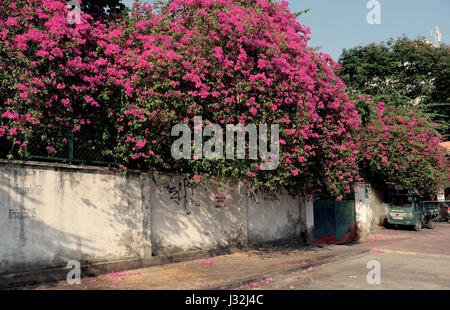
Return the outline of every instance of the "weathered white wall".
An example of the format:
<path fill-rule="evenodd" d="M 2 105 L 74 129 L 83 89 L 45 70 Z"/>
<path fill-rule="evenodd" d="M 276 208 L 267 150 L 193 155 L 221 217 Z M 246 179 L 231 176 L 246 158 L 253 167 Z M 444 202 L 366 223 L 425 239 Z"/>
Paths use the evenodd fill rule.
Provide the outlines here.
<path fill-rule="evenodd" d="M 294 199 L 287 195 L 272 195 L 262 192 L 250 193 L 239 182 L 223 194 L 216 188 L 200 186 L 192 187 L 182 176 L 170 175 L 157 179 L 151 178 L 143 179 L 144 173 L 129 173 L 126 177 L 106 168 L 86 167 L 30 162 L 21 166 L 0 160 L 0 273 L 23 271 L 42 267 L 63 266 L 69 259 L 84 262 L 107 262 L 133 258 L 148 258 L 152 256 L 192 250 L 236 246 L 245 246 L 249 244 L 310 236 L 314 227 L 312 202 Z"/>
<path fill-rule="evenodd" d="M 385 217 L 388 215 L 389 211 L 389 204 L 383 202 L 383 194 L 380 189 L 375 188 L 371 188 L 370 195 L 371 207 L 372 205 L 373 213 L 372 226 L 383 226 Z"/>
<path fill-rule="evenodd" d="M 302 226 L 300 215 L 300 211 L 299 200 L 293 198 L 287 194 L 272 194 L 259 190 L 254 192 L 247 192 L 248 224 L 248 242 L 251 244 L 299 237 Z"/>
<path fill-rule="evenodd" d="M 300 207 L 300 214 L 301 232 L 304 243 L 310 244 L 314 243 L 314 201 L 311 197 L 304 199 L 299 199 Z"/>
<path fill-rule="evenodd" d="M 138 175 L 119 176 L 107 171 L 103 172 L 97 171 L 93 172 L 62 168 L 9 165 L 1 164 L 0 172 L 0 272 L 23 269 L 30 266 L 49 265 L 59 265 L 69 260 L 90 261 L 109 261 L 132 257 L 142 257 L 150 244 L 144 244 L 143 215 L 141 195 L 141 183 Z"/>
<path fill-rule="evenodd" d="M 165 180 L 161 178 L 151 180 L 151 206 L 152 214 L 151 221 L 153 254 L 158 255 L 176 252 L 218 247 L 241 246 L 246 245 L 246 220 L 245 207 L 242 202 L 239 185 L 235 185 L 233 189 L 222 193 L 215 188 L 200 186 L 193 186 L 185 178 L 178 176 L 165 176 Z"/>
<path fill-rule="evenodd" d="M 355 205 L 356 219 L 357 225 L 358 239 L 365 240 L 367 236 L 371 229 L 371 223 L 373 218 L 373 214 L 372 210 L 370 206 L 370 197 L 369 193 L 370 189 L 368 186 L 364 186 L 360 186 L 355 188 Z"/>
<path fill-rule="evenodd" d="M 364 240 L 369 232 L 372 231 L 375 226 L 382 226 L 384 223 L 384 219 L 388 213 L 389 207 L 387 204 L 382 202 L 382 197 L 381 193 L 377 190 L 368 185 L 364 185 L 362 184 L 355 188 L 355 205 L 356 217 L 358 232 L 358 236 L 360 240 Z"/>

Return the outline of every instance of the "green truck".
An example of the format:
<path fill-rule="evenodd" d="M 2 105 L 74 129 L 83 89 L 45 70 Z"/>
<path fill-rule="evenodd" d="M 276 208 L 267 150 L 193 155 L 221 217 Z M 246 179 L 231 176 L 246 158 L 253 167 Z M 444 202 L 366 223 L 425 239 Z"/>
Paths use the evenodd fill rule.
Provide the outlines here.
<path fill-rule="evenodd" d="M 405 200 L 401 199 L 394 201 L 394 204 L 390 207 L 389 212 L 385 220 L 385 227 L 402 226 L 409 226 L 418 231 L 424 227 L 432 230 L 435 226 L 435 221 L 439 215 L 439 208 L 434 204 L 429 204 L 423 201 L 418 200 L 415 196 Z"/>

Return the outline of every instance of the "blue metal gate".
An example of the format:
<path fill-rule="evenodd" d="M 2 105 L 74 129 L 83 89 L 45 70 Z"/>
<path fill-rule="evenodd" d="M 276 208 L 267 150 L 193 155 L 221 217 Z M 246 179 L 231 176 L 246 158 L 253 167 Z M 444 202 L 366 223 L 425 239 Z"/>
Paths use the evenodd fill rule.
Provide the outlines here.
<path fill-rule="evenodd" d="M 356 223 L 355 200 L 349 200 L 333 201 L 331 200 L 318 200 L 314 202 L 314 230 L 315 242 L 320 243 L 331 243 L 335 244 L 353 241 L 357 239 L 356 227 Z"/>

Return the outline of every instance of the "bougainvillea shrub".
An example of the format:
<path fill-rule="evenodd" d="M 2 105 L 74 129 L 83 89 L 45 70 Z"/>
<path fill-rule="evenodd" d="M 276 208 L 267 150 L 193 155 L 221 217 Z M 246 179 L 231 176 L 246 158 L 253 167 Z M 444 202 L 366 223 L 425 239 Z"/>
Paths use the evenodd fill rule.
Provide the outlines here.
<path fill-rule="evenodd" d="M 438 190 L 443 188 L 449 183 L 450 175 L 449 162 L 445 155 L 446 150 L 439 145 L 441 141 L 436 132 L 437 124 L 432 123 L 417 108 L 397 107 L 391 107 L 382 102 L 375 103 L 369 95 L 358 96 L 356 106 L 366 113 L 361 131 L 360 152 L 361 168 L 365 170 L 373 183 L 384 183 L 388 182 L 398 184 L 422 196 L 433 196 Z"/>
<path fill-rule="evenodd" d="M 174 0 L 166 7 L 155 12 L 148 6 L 136 5 L 132 18 L 127 23 L 104 35 L 98 43 L 104 49 L 103 56 L 113 65 L 109 68 L 111 80 L 123 89 L 119 112 L 111 111 L 120 133 L 114 155 L 127 166 L 134 162 L 160 170 L 174 170 L 185 173 L 194 181 L 205 181 L 220 185 L 237 178 L 253 186 L 265 185 L 270 188 L 287 188 L 297 192 L 328 194 L 336 197 L 350 191 L 351 185 L 357 176 L 356 149 L 353 132 L 359 125 L 358 113 L 346 96 L 343 83 L 332 73 L 336 65 L 329 56 L 311 51 L 307 46 L 309 30 L 296 21 L 296 15 L 290 12 L 287 2 L 275 3 L 271 1 L 182 1 Z M 175 161 L 170 154 L 170 147 L 174 140 L 170 133 L 173 126 L 180 123 L 193 127 L 193 117 L 202 116 L 204 124 L 215 123 L 224 127 L 228 124 L 280 124 L 280 165 L 276 171 L 261 171 L 260 160 L 214 160 L 198 159 Z"/>
<path fill-rule="evenodd" d="M 68 12 L 64 1 L 38 0 L 0 0 L 0 136 L 7 137 L 23 156 L 27 149 L 27 145 L 32 138 L 37 140 L 51 156 L 65 148 L 72 134 L 80 131 L 84 126 L 92 126 L 92 130 L 98 131 L 98 140 L 103 138 L 102 132 L 109 126 L 105 121 L 106 106 L 99 103 L 101 99 L 104 103 L 103 85 L 107 82 L 104 72 L 108 66 L 97 54 L 98 47 L 96 35 L 104 31 L 106 27 L 98 22 L 94 23 L 89 15 L 83 13 L 80 24 L 69 24 L 66 17 Z"/>
<path fill-rule="evenodd" d="M 27 145 L 31 139 L 38 139 L 51 156 L 66 148 L 70 138 L 88 128 L 96 132 L 98 147 L 113 158 L 123 170 L 132 167 L 152 170 L 155 174 L 171 171 L 184 174 L 193 182 L 206 182 L 226 186 L 238 178 L 251 187 L 262 186 L 275 190 L 287 189 L 294 194 L 307 194 L 340 198 L 351 190 L 352 184 L 358 180 L 358 149 L 365 149 L 370 140 L 366 130 L 361 141 L 359 135 L 360 120 L 357 110 L 346 94 L 345 86 L 335 74 L 338 65 L 327 55 L 308 49 L 309 29 L 299 23 L 286 2 L 260 0 L 175 0 L 156 10 L 150 6 L 136 4 L 130 16 L 103 23 L 82 12 L 80 24 L 68 24 L 66 17 L 68 12 L 63 0 L 0 0 L 0 138 L 10 140 L 22 157 L 26 155 Z M 280 125 L 280 144 L 279 165 L 276 170 L 262 171 L 260 159 L 172 159 L 171 147 L 176 137 L 171 137 L 171 129 L 178 124 L 186 124 L 193 129 L 194 116 L 202 116 L 203 123 L 200 127 L 213 123 L 224 127 L 228 124 Z M 380 162 L 385 166 L 391 162 L 382 158 Z M 417 178 L 403 173 L 403 178 Z M 424 187 L 432 184 L 424 179 Z"/>

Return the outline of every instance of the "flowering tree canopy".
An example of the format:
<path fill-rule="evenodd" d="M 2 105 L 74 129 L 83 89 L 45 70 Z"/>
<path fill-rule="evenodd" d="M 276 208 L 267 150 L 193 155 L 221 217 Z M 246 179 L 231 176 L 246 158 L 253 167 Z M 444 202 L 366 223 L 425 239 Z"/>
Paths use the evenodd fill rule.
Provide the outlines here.
<path fill-rule="evenodd" d="M 156 10 L 148 5 L 135 4 L 131 15 L 104 23 L 82 12 L 80 24 L 69 24 L 64 0 L 0 0 L 0 138 L 11 140 L 14 147 L 10 152 L 11 157 L 26 156 L 29 140 L 37 138 L 50 155 L 58 153 L 74 135 L 88 128 L 96 132 L 96 145 L 125 170 L 130 167 L 150 169 L 156 174 L 162 171 L 175 171 L 185 174 L 191 181 L 227 185 L 239 178 L 250 186 L 265 186 L 273 190 L 288 189 L 291 193 L 342 198 L 358 179 L 359 114 L 346 93 L 345 85 L 335 74 L 338 65 L 327 55 L 308 49 L 309 29 L 300 24 L 285 1 L 277 2 L 266 0 L 172 0 L 162 9 Z M 194 158 L 175 161 L 170 150 L 175 139 L 170 131 L 176 124 L 185 124 L 194 129 L 194 116 L 202 116 L 200 127 L 213 123 L 224 127 L 228 124 L 280 125 L 280 149 L 278 170 L 268 171 L 261 170 L 261 159 L 216 159 Z M 367 145 L 370 136 L 365 134 L 362 141 Z"/>
<path fill-rule="evenodd" d="M 104 72 L 108 65 L 98 56 L 97 35 L 107 30 L 103 24 L 93 21 L 90 15 L 82 14 L 81 23 L 72 25 L 67 22 L 68 11 L 64 1 L 38 0 L 17 1 L 1 0 L 0 5 L 0 120 L 0 137 L 5 135 L 14 142 L 15 149 L 11 150 L 11 156 L 18 152 L 23 156 L 31 137 L 37 138 L 50 154 L 54 154 L 66 146 L 68 140 L 73 133 L 79 132 L 82 126 L 95 126 L 101 140 L 103 132 L 107 133 L 108 123 L 104 122 L 107 105 L 101 105 L 93 98 L 104 98 L 102 90 L 107 80 Z"/>
<path fill-rule="evenodd" d="M 444 188 L 450 179 L 450 168 L 445 149 L 439 145 L 440 141 L 436 131 L 437 124 L 430 122 L 418 108 L 392 107 L 388 108 L 383 102 L 373 103 L 369 95 L 357 97 L 357 108 L 370 113 L 363 120 L 363 126 L 361 132 L 360 151 L 361 168 L 365 170 L 370 180 L 375 183 L 384 183 L 388 182 L 401 185 L 405 188 L 413 191 L 420 196 L 432 196 L 440 189 Z"/>
<path fill-rule="evenodd" d="M 281 187 L 296 190 L 324 192 L 337 196 L 348 191 L 357 173 L 355 146 L 351 132 L 358 127 L 359 122 L 357 112 L 346 96 L 343 83 L 333 73 L 335 62 L 327 55 L 317 54 L 307 48 L 309 30 L 298 23 L 295 15 L 290 12 L 287 2 L 278 3 L 262 0 L 175 1 L 155 14 L 150 7 L 137 5 L 127 29 L 118 27 L 114 35 L 107 35 L 98 44 L 104 48 L 106 58 L 114 65 L 112 69 L 126 72 L 117 81 L 124 89 L 124 100 L 116 120 L 121 136 L 114 151 L 118 158 L 127 162 L 138 160 L 152 167 L 186 172 L 195 180 L 206 180 L 215 183 L 224 183 L 236 177 L 256 186 Z M 175 124 L 184 123 L 192 126 L 194 115 L 201 115 L 205 124 L 280 124 L 280 165 L 276 171 L 262 171 L 258 160 L 215 160 L 193 159 L 189 161 L 175 161 L 169 155 L 169 147 L 173 141 L 169 131 Z"/>

